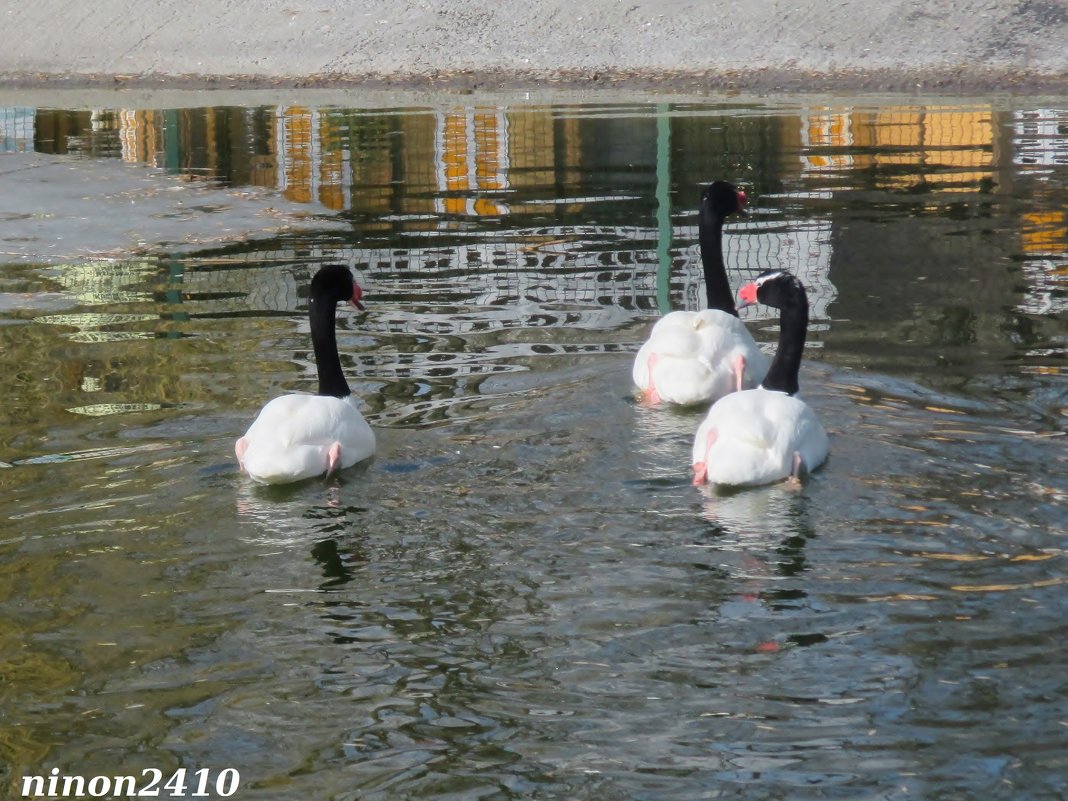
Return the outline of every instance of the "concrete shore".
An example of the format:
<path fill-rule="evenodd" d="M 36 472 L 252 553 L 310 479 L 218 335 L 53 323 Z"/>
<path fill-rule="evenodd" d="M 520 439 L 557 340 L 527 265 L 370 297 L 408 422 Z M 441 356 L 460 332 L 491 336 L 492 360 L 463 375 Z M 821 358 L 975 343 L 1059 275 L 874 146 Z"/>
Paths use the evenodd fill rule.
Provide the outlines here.
<path fill-rule="evenodd" d="M 892 0 L 877 4 L 860 0 L 697 3 L 686 0 L 588 0 L 582 3 L 467 0 L 267 0 L 254 4 L 225 0 L 105 0 L 74 8 L 63 0 L 13 4 L 3 12 L 5 47 L 0 50 L 0 87 L 127 86 L 186 88 L 327 87 L 414 88 L 436 86 L 489 90 L 544 86 L 614 86 L 684 90 L 833 90 L 1062 92 L 1068 83 L 1068 4 L 1061 0 Z"/>

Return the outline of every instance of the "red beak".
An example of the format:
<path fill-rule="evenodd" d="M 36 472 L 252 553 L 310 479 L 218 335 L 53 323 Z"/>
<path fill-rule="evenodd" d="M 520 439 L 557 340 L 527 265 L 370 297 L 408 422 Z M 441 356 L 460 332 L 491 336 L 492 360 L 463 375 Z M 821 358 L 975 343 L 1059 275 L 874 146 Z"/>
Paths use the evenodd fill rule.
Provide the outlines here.
<path fill-rule="evenodd" d="M 354 281 L 353 284 L 353 292 L 349 302 L 352 306 L 361 311 L 365 311 L 365 307 L 361 301 L 363 294 L 362 288 Z"/>
<path fill-rule="evenodd" d="M 750 282 L 743 286 L 739 291 L 738 295 L 740 303 L 738 308 L 744 308 L 757 303 L 757 286 L 755 282 Z"/>

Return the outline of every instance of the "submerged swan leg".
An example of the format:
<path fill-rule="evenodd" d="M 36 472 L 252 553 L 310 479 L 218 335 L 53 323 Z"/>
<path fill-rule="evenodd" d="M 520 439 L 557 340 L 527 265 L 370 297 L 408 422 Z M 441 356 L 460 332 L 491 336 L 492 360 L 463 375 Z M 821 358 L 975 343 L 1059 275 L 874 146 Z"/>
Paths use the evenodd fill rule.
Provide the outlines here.
<path fill-rule="evenodd" d="M 703 461 L 694 463 L 692 467 L 694 475 L 692 481 L 693 486 L 700 486 L 706 483 L 707 479 L 707 463 Z"/>
<path fill-rule="evenodd" d="M 240 469 L 244 471 L 244 462 L 243 458 L 248 448 L 248 443 L 246 437 L 240 437 L 235 444 L 235 453 L 238 460 Z"/>
<path fill-rule="evenodd" d="M 744 388 L 744 375 L 747 362 L 744 355 L 739 354 L 732 360 L 732 369 L 735 379 L 735 391 L 741 392 Z"/>
<path fill-rule="evenodd" d="M 795 451 L 793 455 L 793 461 L 792 470 L 786 481 L 787 486 L 794 489 L 799 489 L 801 486 L 801 472 L 804 467 L 804 463 L 799 451 Z"/>
<path fill-rule="evenodd" d="M 661 401 L 661 397 L 654 383 L 653 374 L 654 369 L 658 356 L 656 353 L 651 353 L 647 359 L 648 384 L 646 388 L 643 392 L 642 403 L 649 406 L 657 406 Z"/>
<path fill-rule="evenodd" d="M 340 443 L 335 441 L 330 447 L 328 451 L 328 464 L 326 473 L 326 477 L 329 477 L 334 471 L 340 462 L 341 456 L 341 447 Z"/>
<path fill-rule="evenodd" d="M 706 439 L 705 454 L 705 460 L 694 462 L 693 467 L 694 476 L 692 482 L 694 486 L 700 486 L 706 483 L 708 478 L 707 467 L 708 454 L 716 440 L 718 436 L 718 430 L 712 429 L 708 434 Z"/>

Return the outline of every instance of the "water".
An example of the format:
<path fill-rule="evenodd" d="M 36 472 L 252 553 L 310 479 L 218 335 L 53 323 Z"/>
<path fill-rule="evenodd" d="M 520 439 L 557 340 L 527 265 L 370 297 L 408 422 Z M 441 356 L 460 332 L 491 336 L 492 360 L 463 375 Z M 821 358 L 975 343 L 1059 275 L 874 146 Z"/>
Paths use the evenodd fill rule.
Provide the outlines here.
<path fill-rule="evenodd" d="M 22 775 L 240 770 L 239 799 L 1059 799 L 1068 789 L 1065 550 L 1068 305 L 1068 99 L 1035 104 L 937 100 L 723 103 L 524 101 L 448 97 L 422 108 L 295 106 L 74 111 L 23 108 L 9 149 L 61 153 L 85 166 L 137 161 L 226 190 L 258 185 L 322 218 L 314 229 L 205 247 L 155 246 L 114 261 L 0 267 L 0 460 L 0 605 L 0 783 L 17 796 Z M 749 190 L 752 218 L 727 226 L 727 260 L 735 286 L 767 266 L 789 266 L 805 279 L 814 309 L 801 389 L 831 433 L 831 460 L 797 492 L 780 486 L 714 497 L 689 486 L 689 448 L 700 414 L 643 408 L 630 393 L 630 359 L 659 312 L 701 305 L 695 203 L 701 182 L 725 176 Z M 323 260 L 342 260 L 360 271 L 369 312 L 339 317 L 339 340 L 347 373 L 380 437 L 376 459 L 333 480 L 262 489 L 238 475 L 231 448 L 264 400 L 282 391 L 314 388 L 306 309 L 306 279 Z M 759 341 L 773 342 L 776 322 L 763 310 L 746 317 Z"/>

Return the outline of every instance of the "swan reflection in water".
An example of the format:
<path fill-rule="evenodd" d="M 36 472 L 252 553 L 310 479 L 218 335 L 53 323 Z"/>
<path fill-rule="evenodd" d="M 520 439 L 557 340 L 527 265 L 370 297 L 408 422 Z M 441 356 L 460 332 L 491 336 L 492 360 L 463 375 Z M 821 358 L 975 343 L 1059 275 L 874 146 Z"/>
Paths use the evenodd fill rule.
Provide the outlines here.
<path fill-rule="evenodd" d="M 314 479 L 295 484 L 276 486 L 263 486 L 249 480 L 242 481 L 236 492 L 236 510 L 239 518 L 248 525 L 242 528 L 241 538 L 244 542 L 276 548 L 304 547 L 311 542 L 341 533 L 358 531 L 364 525 L 367 509 L 357 502 L 359 476 L 355 475 L 351 481 Z M 345 471 L 346 480 L 351 474 L 363 472 L 363 468 L 358 466 Z"/>
<path fill-rule="evenodd" d="M 714 525 L 722 539 L 749 546 L 780 543 L 788 539 L 800 537 L 806 539 L 814 535 L 808 520 L 807 509 L 808 501 L 803 492 L 785 483 L 771 486 L 733 491 L 717 491 L 706 488 L 695 489 L 702 497 L 702 517 Z"/>
<path fill-rule="evenodd" d="M 364 535 L 367 527 L 367 509 L 353 502 L 354 487 L 334 480 L 317 488 L 315 479 L 298 485 L 264 486 L 245 480 L 237 493 L 237 516 L 249 525 L 243 526 L 241 540 L 252 548 L 256 557 L 292 553 L 292 564 L 301 563 L 295 587 L 267 586 L 265 591 L 318 593 L 336 591 L 353 579 L 360 566 L 369 562 Z M 320 571 L 319 577 L 309 571 L 308 554 Z"/>
<path fill-rule="evenodd" d="M 704 538 L 703 547 L 713 549 L 719 566 L 733 579 L 734 594 L 721 605 L 719 613 L 723 619 L 743 622 L 752 629 L 750 647 L 756 652 L 773 653 L 792 645 L 805 645 L 825 640 L 823 633 L 796 633 L 796 614 L 803 615 L 809 603 L 806 574 L 810 569 L 805 547 L 815 535 L 809 520 L 808 499 L 803 493 L 784 485 L 724 493 L 702 490 L 701 516 L 710 525 L 708 537 Z"/>

